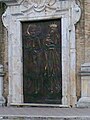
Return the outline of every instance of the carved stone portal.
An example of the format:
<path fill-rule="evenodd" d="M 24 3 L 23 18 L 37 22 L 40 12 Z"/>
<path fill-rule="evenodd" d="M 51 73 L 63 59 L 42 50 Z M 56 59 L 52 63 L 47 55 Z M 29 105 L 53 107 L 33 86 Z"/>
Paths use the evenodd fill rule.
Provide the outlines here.
<path fill-rule="evenodd" d="M 23 103 L 23 65 L 22 56 L 23 52 L 22 47 L 22 22 L 29 21 L 36 21 L 52 19 L 61 19 L 61 29 L 62 49 L 62 103 L 60 104 L 64 105 L 71 106 L 69 105 L 75 106 L 76 102 L 77 102 L 76 91 L 76 81 L 75 77 L 76 57 L 75 38 L 75 24 L 79 21 L 81 13 L 81 11 L 79 5 L 76 4 L 75 0 L 65 0 L 63 1 L 57 0 L 13 0 L 0 0 L 6 3 L 8 7 L 2 17 L 3 22 L 8 31 L 8 60 L 9 66 L 8 64 L 9 72 L 9 89 L 8 104 L 14 104 Z"/>

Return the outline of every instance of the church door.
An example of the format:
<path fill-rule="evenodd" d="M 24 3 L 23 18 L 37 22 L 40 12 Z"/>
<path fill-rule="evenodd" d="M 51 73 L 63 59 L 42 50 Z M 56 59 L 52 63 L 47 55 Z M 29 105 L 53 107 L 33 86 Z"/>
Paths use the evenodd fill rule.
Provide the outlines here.
<path fill-rule="evenodd" d="M 61 45 L 61 19 L 57 19 L 53 20 L 49 20 L 35 21 L 22 22 L 22 35 L 23 53 L 23 87 L 24 99 L 24 103 L 29 103 L 56 104 L 61 104 L 62 96 L 62 66 Z"/>

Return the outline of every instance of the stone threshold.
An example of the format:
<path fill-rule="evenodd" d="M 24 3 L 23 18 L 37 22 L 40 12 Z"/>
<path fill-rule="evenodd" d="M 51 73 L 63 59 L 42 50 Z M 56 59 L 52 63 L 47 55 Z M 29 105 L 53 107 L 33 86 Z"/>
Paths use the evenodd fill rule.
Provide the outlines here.
<path fill-rule="evenodd" d="M 14 106 L 19 107 L 50 107 L 63 108 L 68 108 L 70 106 L 66 105 L 56 104 L 42 104 L 30 103 L 10 103 L 10 106 L 16 107 Z"/>
<path fill-rule="evenodd" d="M 82 116 L 84 117 L 80 116 L 79 117 L 77 116 L 58 116 L 60 117 L 56 116 L 58 117 L 54 116 L 48 116 L 50 117 L 46 116 L 48 117 L 44 116 L 46 117 L 40 116 L 23 116 L 25 115 L 20 116 L 16 116 L 12 115 L 13 116 L 0 116 L 0 119 L 5 120 L 3 119 L 8 120 L 90 120 L 90 116 Z"/>

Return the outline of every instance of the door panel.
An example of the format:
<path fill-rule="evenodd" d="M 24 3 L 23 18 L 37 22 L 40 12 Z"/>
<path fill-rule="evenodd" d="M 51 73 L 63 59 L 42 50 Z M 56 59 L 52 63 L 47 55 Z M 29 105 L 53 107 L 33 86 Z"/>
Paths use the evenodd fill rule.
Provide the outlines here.
<path fill-rule="evenodd" d="M 61 104 L 62 94 L 62 67 L 61 62 L 62 64 L 61 57 L 61 19 L 57 19 L 55 20 L 38 21 L 30 22 L 32 21 L 22 23 L 22 34 L 23 52 L 23 83 L 24 101 L 26 103 L 38 103 L 57 104 Z"/>

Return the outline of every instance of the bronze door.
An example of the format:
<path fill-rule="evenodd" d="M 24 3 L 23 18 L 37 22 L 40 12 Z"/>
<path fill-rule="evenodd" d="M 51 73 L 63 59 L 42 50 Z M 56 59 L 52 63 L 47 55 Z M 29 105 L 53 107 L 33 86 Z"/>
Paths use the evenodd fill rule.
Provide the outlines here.
<path fill-rule="evenodd" d="M 23 52 L 23 85 L 24 99 L 24 103 L 38 103 L 57 104 L 61 104 L 62 94 L 62 67 L 61 62 L 62 64 L 61 57 L 61 19 L 57 19 L 53 20 L 39 21 L 30 22 L 32 21 L 26 22 L 22 22 L 22 34 Z"/>

